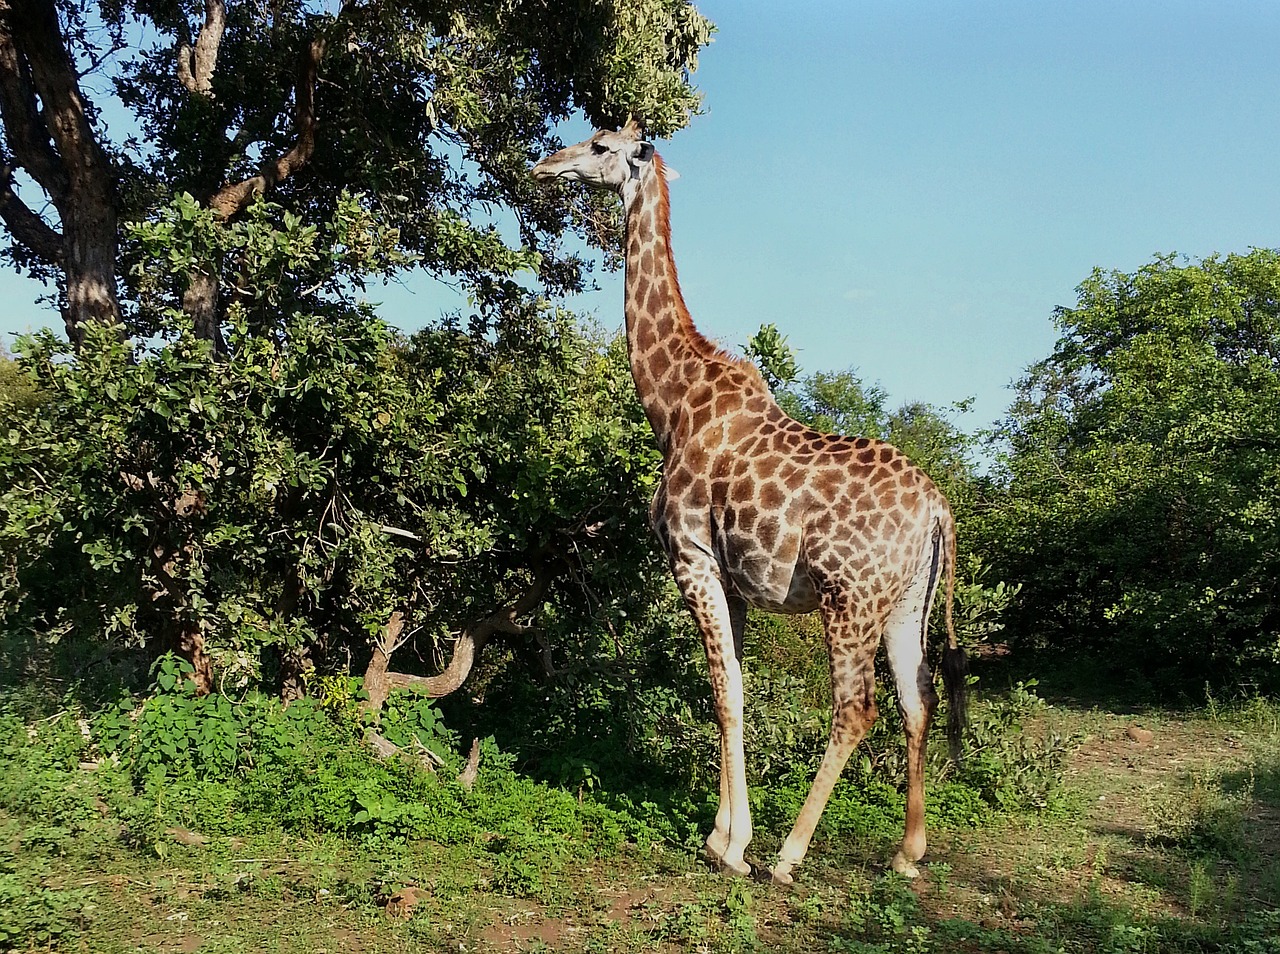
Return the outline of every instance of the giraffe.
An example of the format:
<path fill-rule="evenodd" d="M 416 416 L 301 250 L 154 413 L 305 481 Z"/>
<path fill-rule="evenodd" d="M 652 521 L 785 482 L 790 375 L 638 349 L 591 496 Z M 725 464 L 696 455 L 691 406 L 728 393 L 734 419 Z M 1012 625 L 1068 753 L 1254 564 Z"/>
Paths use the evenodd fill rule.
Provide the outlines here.
<path fill-rule="evenodd" d="M 948 640 L 941 659 L 950 715 L 948 731 L 952 757 L 958 759 L 964 714 L 966 656 L 956 643 L 951 611 L 955 568 L 955 529 L 949 503 L 933 482 L 894 447 L 876 440 L 819 433 L 783 414 L 755 366 L 720 349 L 695 328 L 680 291 L 670 243 L 668 179 L 676 177 L 631 120 L 619 131 L 603 130 L 540 161 L 531 172 L 540 181 L 563 179 L 618 192 L 625 213 L 625 323 L 633 381 L 663 457 L 662 476 L 650 510 L 651 522 L 705 646 L 721 743 L 720 802 L 705 853 L 722 870 L 742 877 L 753 872 L 743 856 L 752 834 L 744 761 L 742 643 L 748 605 L 778 613 L 821 612 L 828 651 L 833 705 L 830 739 L 806 800 L 768 875 L 778 884 L 788 885 L 849 756 L 876 717 L 874 658 L 883 639 L 908 745 L 908 793 L 903 841 L 891 867 L 912 878 L 926 849 L 923 778 L 928 730 L 939 699 L 926 657 L 927 624 L 939 580 L 944 579 Z"/>

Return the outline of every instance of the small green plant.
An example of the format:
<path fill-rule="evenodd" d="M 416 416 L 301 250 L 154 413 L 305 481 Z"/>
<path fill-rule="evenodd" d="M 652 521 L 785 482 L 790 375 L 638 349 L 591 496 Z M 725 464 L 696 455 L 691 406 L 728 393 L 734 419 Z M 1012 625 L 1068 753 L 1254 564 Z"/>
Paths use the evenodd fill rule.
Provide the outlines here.
<path fill-rule="evenodd" d="M 990 567 L 975 554 L 966 553 L 957 574 L 955 589 L 954 620 L 957 633 L 963 644 L 971 646 L 988 640 L 996 633 L 1004 629 L 1004 615 L 1022 588 L 1021 584 L 1009 585 L 1002 581 L 990 582 Z"/>
<path fill-rule="evenodd" d="M 1243 859 L 1250 851 L 1244 828 L 1244 816 L 1252 802 L 1252 784 L 1242 784 L 1234 791 L 1226 791 L 1220 774 L 1208 772 L 1195 774 L 1186 788 L 1175 792 L 1158 792 L 1151 798 L 1147 811 L 1149 819 L 1147 839 L 1150 843 L 1180 848 L 1200 858 L 1219 856 L 1238 861 Z"/>
<path fill-rule="evenodd" d="M 416 692 L 393 692 L 386 701 L 380 717 L 379 730 L 384 737 L 404 750 L 412 752 L 419 748 L 426 749 L 442 763 L 452 764 L 456 759 L 455 754 L 459 741 L 457 734 L 446 726 L 434 701 Z"/>
<path fill-rule="evenodd" d="M 755 918 L 752 913 L 753 895 L 745 881 L 735 881 L 730 887 L 724 903 L 724 914 L 737 951 L 756 947 L 759 943 L 755 932 Z"/>
<path fill-rule="evenodd" d="M 40 879 L 41 864 L 26 860 L 20 869 L 12 853 L 0 851 L 0 951 L 52 947 L 66 943 L 82 929 L 84 920 L 92 908 L 88 893 L 83 890 L 48 887 Z"/>
<path fill-rule="evenodd" d="M 1208 864 L 1203 861 L 1195 861 L 1190 868 L 1188 878 L 1188 907 L 1193 917 L 1202 915 L 1208 907 L 1216 893 L 1214 889 L 1213 878 Z"/>
<path fill-rule="evenodd" d="M 896 875 L 886 875 L 879 878 L 866 889 L 857 888 L 852 892 L 846 917 L 851 930 L 850 936 L 833 939 L 831 950 L 861 954 L 923 954 L 931 950 L 931 928 L 922 923 L 919 903 L 902 878 Z"/>
<path fill-rule="evenodd" d="M 201 777 L 223 776 L 234 770 L 241 755 L 243 712 L 237 712 L 228 698 L 218 692 L 199 697 L 189 676 L 192 672 L 191 664 L 171 654 L 166 654 L 158 659 L 152 669 L 154 679 L 151 695 L 139 709 L 131 697 L 126 697 L 103 713 L 97 721 L 97 737 L 103 752 L 123 756 L 137 779 L 158 775 L 174 777 L 186 774 Z"/>
<path fill-rule="evenodd" d="M 1054 808 L 1062 786 L 1064 766 L 1070 743 L 1055 731 L 1037 735 L 1025 730 L 1026 719 L 1044 707 L 1043 701 L 1033 692 L 1036 680 L 1017 683 L 1005 694 L 989 699 L 971 708 L 966 755 L 956 779 L 978 790 L 989 805 L 1002 810 L 1042 810 Z"/>

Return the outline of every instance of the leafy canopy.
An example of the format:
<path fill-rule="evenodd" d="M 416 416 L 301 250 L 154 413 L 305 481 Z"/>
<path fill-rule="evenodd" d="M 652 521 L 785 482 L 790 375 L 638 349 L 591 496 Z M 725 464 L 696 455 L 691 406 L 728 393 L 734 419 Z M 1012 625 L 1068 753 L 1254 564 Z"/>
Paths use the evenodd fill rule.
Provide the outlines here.
<path fill-rule="evenodd" d="M 1096 272 L 1080 286 L 1078 304 L 1056 316 L 1062 335 L 1052 355 L 1032 368 L 1001 431 L 1007 492 L 991 518 L 991 546 L 1006 577 L 1024 582 L 1016 629 L 1034 643 L 1103 648 L 1116 663 L 1192 681 L 1243 676 L 1254 682 L 1273 678 L 1280 658 L 1280 621 L 1272 585 L 1280 566 L 1280 266 L 1280 253 L 1257 250 L 1189 263 L 1164 256 L 1133 274 Z"/>

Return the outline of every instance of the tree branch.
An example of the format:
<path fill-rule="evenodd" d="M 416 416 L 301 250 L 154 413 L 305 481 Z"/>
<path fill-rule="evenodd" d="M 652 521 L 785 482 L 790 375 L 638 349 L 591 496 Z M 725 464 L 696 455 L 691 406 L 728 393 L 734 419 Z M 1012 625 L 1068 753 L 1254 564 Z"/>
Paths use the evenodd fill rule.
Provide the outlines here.
<path fill-rule="evenodd" d="M 84 100 L 76 80 L 76 72 L 62 37 L 53 0 L 0 0 L 0 34 L 10 33 L 10 45 L 16 40 L 14 55 L 24 56 L 32 90 L 40 97 L 47 135 L 40 135 L 42 143 L 51 138 L 58 156 L 46 151 L 44 156 L 64 170 L 71 190 L 109 194 L 111 190 L 106 160 L 89 123 Z M 35 102 L 28 91 L 25 119 L 30 119 Z"/>
<path fill-rule="evenodd" d="M 115 175 L 90 123 L 88 105 L 81 90 L 72 58 L 66 45 L 54 0 L 0 0 L 0 101 L 7 137 L 18 161 L 46 191 L 61 217 L 64 281 L 63 315 L 69 339 L 79 345 L 85 323 L 119 324 L 121 319 L 115 270 L 118 245 Z"/>
<path fill-rule="evenodd" d="M 220 44 L 226 25 L 225 6 L 223 0 L 205 0 L 205 21 L 198 33 L 193 48 L 188 35 L 180 40 L 177 52 L 177 70 L 179 80 L 190 93 L 212 98 L 212 82 L 216 67 Z"/>
<path fill-rule="evenodd" d="M 45 264 L 57 266 L 64 262 L 63 237 L 21 200 L 13 190 L 13 170 L 10 165 L 0 166 L 0 218 L 14 239 Z"/>
<path fill-rule="evenodd" d="M 398 642 L 403 629 L 403 615 L 397 610 L 389 619 L 380 644 L 376 646 L 365 676 L 365 689 L 368 694 L 365 710 L 377 715 L 389 692 L 398 688 L 418 688 L 434 699 L 453 693 L 465 682 L 481 650 L 497 635 L 525 635 L 536 632 L 536 628 L 520 624 L 519 618 L 527 615 L 541 604 L 551 581 L 558 575 L 558 570 L 539 556 L 539 563 L 533 568 L 534 578 L 512 602 L 468 625 L 455 643 L 453 654 L 444 672 L 434 676 L 420 676 L 388 671 L 391 654 Z"/>
<path fill-rule="evenodd" d="M 315 147 L 317 123 L 315 104 L 315 91 L 320 63 L 326 50 L 327 40 L 323 34 L 317 33 L 309 43 L 300 60 L 295 90 L 295 119 L 296 139 L 293 146 L 281 156 L 263 162 L 257 175 L 223 187 L 210 199 L 210 206 L 222 219 L 230 218 L 246 208 L 255 196 L 265 192 L 303 167 L 310 159 Z"/>
<path fill-rule="evenodd" d="M 19 50 L 20 46 L 15 38 L 14 11 L 9 0 L 0 0 L 0 104 L 6 140 L 17 161 L 48 194 L 56 207 L 62 210 L 68 188 L 67 175 L 50 143 L 49 133 L 41 117 L 27 62 Z"/>

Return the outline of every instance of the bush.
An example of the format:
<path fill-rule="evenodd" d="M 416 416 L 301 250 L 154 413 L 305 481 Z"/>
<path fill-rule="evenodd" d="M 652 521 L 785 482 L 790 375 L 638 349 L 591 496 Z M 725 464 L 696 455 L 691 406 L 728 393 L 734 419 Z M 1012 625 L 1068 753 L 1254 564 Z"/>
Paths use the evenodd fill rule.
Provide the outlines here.
<path fill-rule="evenodd" d="M 1080 285 L 1077 306 L 1058 310 L 1060 337 L 1051 356 L 1031 368 L 999 433 L 1002 455 L 991 508 L 981 525 L 984 551 L 1001 577 L 1024 585 L 1011 609 L 1010 639 L 1024 648 L 1093 652 L 1120 673 L 1137 673 L 1196 694 L 1206 678 L 1216 686 L 1270 687 L 1280 679 L 1280 611 L 1274 581 L 1280 570 L 1280 419 L 1273 411 L 1280 402 L 1280 251 L 1261 250 L 1186 263 L 1165 256 L 1131 274 L 1096 271 Z"/>
<path fill-rule="evenodd" d="M 219 695 L 197 696 L 184 674 L 185 664 L 167 655 L 157 667 L 153 694 L 138 704 L 126 698 L 100 715 L 95 722 L 95 741 L 101 754 L 119 759 L 139 797 L 119 805 L 137 842 L 157 847 L 161 828 L 174 823 L 216 836 L 276 828 L 299 834 L 331 832 L 379 842 L 424 838 L 444 845 L 471 845 L 499 854 L 559 858 L 580 849 L 612 853 L 628 840 L 651 841 L 658 836 L 646 824 L 591 799 L 582 799 L 515 774 L 513 757 L 501 752 L 491 740 L 482 743 L 479 774 L 470 790 L 457 779 L 464 760 L 456 753 L 457 736 L 445 727 L 432 700 L 405 694 L 391 696 L 378 730 L 404 748 L 405 755 L 380 760 L 372 753 L 356 708 L 325 698 L 305 698 L 288 705 L 254 692 L 235 702 Z M 412 754 L 418 746 L 432 753 L 435 772 Z"/>

